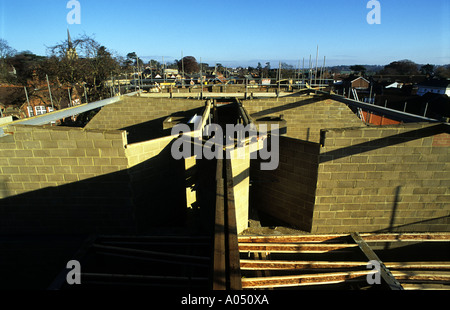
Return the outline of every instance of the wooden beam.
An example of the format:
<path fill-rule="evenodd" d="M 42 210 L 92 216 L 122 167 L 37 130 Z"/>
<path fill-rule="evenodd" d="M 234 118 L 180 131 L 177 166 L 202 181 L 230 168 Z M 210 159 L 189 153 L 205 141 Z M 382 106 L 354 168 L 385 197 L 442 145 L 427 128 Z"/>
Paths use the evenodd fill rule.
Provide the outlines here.
<path fill-rule="evenodd" d="M 314 243 L 323 242 L 333 242 L 342 243 L 343 240 L 351 240 L 350 235 L 348 234 L 336 234 L 314 235 L 310 235 L 304 234 L 306 235 L 262 236 L 239 236 L 239 242 L 246 243 L 258 242 L 265 243 L 306 243 L 310 242 Z M 450 241 L 450 233 L 397 233 L 375 234 L 367 233 L 365 234 L 360 234 L 363 239 L 368 243 L 373 242 L 427 242 L 425 241 L 434 242 L 443 242 Z"/>
<path fill-rule="evenodd" d="M 227 195 L 226 199 L 227 203 L 226 208 L 226 216 L 228 249 L 228 258 L 229 272 L 230 290 L 242 290 L 240 263 L 239 243 L 238 240 L 237 225 L 235 205 L 234 190 L 232 174 L 231 160 L 227 159 L 225 162 L 226 166 L 226 189 L 225 191 Z"/>
<path fill-rule="evenodd" d="M 391 270 L 395 269 L 398 270 L 450 270 L 450 262 L 387 262 L 386 261 L 385 266 Z"/>
<path fill-rule="evenodd" d="M 350 235 L 334 234 L 328 235 L 314 235 L 280 236 L 239 236 L 239 242 L 242 243 L 312 243 L 331 242 L 342 243 L 346 239 L 352 241 Z"/>
<path fill-rule="evenodd" d="M 352 233 L 351 235 L 354 240 L 361 250 L 365 255 L 369 261 L 376 261 L 379 263 L 381 276 L 391 290 L 403 290 L 401 285 L 395 278 L 389 270 L 378 257 L 362 238 L 358 233 Z"/>
<path fill-rule="evenodd" d="M 216 183 L 217 181 L 216 191 L 215 230 L 214 247 L 213 282 L 213 290 L 226 290 L 227 279 L 226 274 L 226 266 L 225 231 L 225 198 L 224 181 L 222 177 L 223 160 L 217 160 Z"/>
<path fill-rule="evenodd" d="M 208 278 L 200 277 L 186 277 L 164 276 L 140 275 L 116 274 L 89 273 L 81 273 L 81 276 L 84 281 L 85 278 L 96 279 L 100 278 L 107 279 L 123 280 L 134 281 L 138 280 L 145 281 L 171 281 L 192 282 L 203 281 L 205 282 L 209 280 Z"/>
<path fill-rule="evenodd" d="M 365 281 L 368 274 L 372 272 L 371 270 L 366 270 L 362 271 L 343 272 L 335 273 L 329 273 L 313 274 L 289 276 L 268 277 L 258 278 L 242 278 L 242 285 L 244 289 L 257 289 L 270 288 L 293 287 L 300 286 L 323 285 L 359 281 Z"/>
<path fill-rule="evenodd" d="M 421 284 L 407 283 L 403 283 L 402 286 L 403 286 L 405 290 L 422 290 L 420 291 L 430 290 L 434 291 L 441 290 L 450 290 L 450 285 L 436 284 L 431 284 L 425 283 Z"/>
<path fill-rule="evenodd" d="M 257 252 L 280 253 L 324 253 L 354 248 L 359 246 L 356 244 L 286 244 L 264 243 L 240 243 L 239 248 L 240 252 Z"/>
<path fill-rule="evenodd" d="M 401 271 L 393 270 L 392 273 L 399 281 L 412 282 L 430 282 L 437 283 L 450 284 L 450 272 L 438 271 L 440 272 L 432 271 Z"/>
<path fill-rule="evenodd" d="M 92 248 L 96 249 L 116 252 L 129 253 L 147 255 L 151 256 L 170 257 L 174 259 L 193 260 L 193 261 L 210 262 L 210 257 L 197 256 L 187 255 L 172 253 L 152 251 L 143 250 L 128 248 L 109 246 L 102 245 L 96 244 L 92 244 Z"/>
<path fill-rule="evenodd" d="M 366 262 L 345 262 L 313 261 L 278 261 L 264 260 L 260 261 L 250 260 L 241 260 L 241 270 L 278 270 L 319 269 L 330 269 L 351 268 L 366 267 L 368 263 Z"/>
<path fill-rule="evenodd" d="M 124 259 L 154 262 L 166 264 L 171 264 L 187 266 L 193 266 L 201 268 L 207 268 L 211 267 L 209 262 L 204 263 L 192 262 L 185 260 L 164 259 L 151 257 L 147 257 L 130 255 L 126 255 L 122 254 L 112 253 L 105 251 L 97 251 L 96 254 L 99 255 L 122 258 Z"/>
<path fill-rule="evenodd" d="M 135 246 L 145 246 L 149 245 L 154 246 L 162 246 L 183 247 L 204 247 L 209 246 L 212 244 L 208 242 L 205 243 L 203 242 L 196 243 L 184 242 L 175 242 L 167 241 L 169 242 L 160 241 L 162 242 L 156 241 L 151 242 L 141 241 L 143 242 L 137 241 L 136 242 L 130 241 L 102 241 L 97 243 L 107 245 Z"/>
<path fill-rule="evenodd" d="M 375 242 L 446 242 L 450 241 L 450 233 L 391 233 L 387 234 L 360 234 L 364 241 L 368 243 Z"/>

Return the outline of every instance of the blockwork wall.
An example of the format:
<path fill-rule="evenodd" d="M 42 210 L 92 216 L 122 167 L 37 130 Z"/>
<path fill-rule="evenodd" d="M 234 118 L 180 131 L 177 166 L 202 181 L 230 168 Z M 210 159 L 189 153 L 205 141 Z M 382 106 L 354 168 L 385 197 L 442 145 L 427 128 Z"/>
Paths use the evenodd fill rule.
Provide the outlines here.
<path fill-rule="evenodd" d="M 380 127 L 327 130 L 323 132 L 322 139 L 324 146 L 321 150 L 314 213 L 312 233 L 340 233 L 356 231 L 372 232 L 379 231 L 450 231 L 450 138 L 448 125 L 411 124 Z"/>
<path fill-rule="evenodd" d="M 251 117 L 255 120 L 263 119 L 269 117 L 279 117 L 281 114 L 287 122 L 287 136 L 289 137 L 318 143 L 320 139 L 320 130 L 330 128 L 357 127 L 363 127 L 365 126 L 357 116 L 344 104 L 333 100 L 310 96 L 302 96 L 300 97 L 287 97 L 275 99 L 267 99 L 249 100 L 245 101 L 243 105 Z"/>
<path fill-rule="evenodd" d="M 242 150 L 234 149 L 230 151 L 231 173 L 231 184 L 233 189 L 235 209 L 236 211 L 236 221 L 238 234 L 248 228 L 249 208 L 249 196 L 250 174 L 250 146 L 240 148 Z M 242 151 L 241 155 L 238 154 Z"/>
<path fill-rule="evenodd" d="M 144 124 L 150 121 L 169 116 L 177 112 L 187 111 L 193 109 L 200 108 L 205 106 L 205 101 L 199 100 L 174 99 L 160 98 L 132 97 L 124 97 L 124 99 L 120 102 L 103 107 L 101 111 L 93 118 L 85 128 L 88 129 L 101 129 L 105 130 L 116 129 L 125 129 L 140 124 Z"/>
<path fill-rule="evenodd" d="M 126 137 L 124 131 L 105 131 L 60 127 L 14 125 L 7 128 L 8 136 L 0 138 L 0 167 L 1 173 L 0 182 L 1 186 L 0 223 L 0 233 L 7 234 L 35 232 L 47 233 L 54 232 L 63 233 L 80 232 L 107 232 L 116 231 L 129 232 L 134 223 L 128 174 L 126 170 L 128 166 L 128 160 L 125 154 Z"/>
<path fill-rule="evenodd" d="M 174 137 L 166 137 L 134 144 L 127 144 L 126 132 L 117 130 L 105 131 L 63 127 L 15 125 L 7 129 L 10 135 L 0 138 L 0 234 L 31 233 L 141 233 L 155 227 L 181 225 L 184 219 L 186 206 L 185 171 L 183 160 L 177 161 L 172 158 L 170 150 Z"/>
<path fill-rule="evenodd" d="M 252 180 L 251 195 L 251 205 L 258 210 L 283 222 L 306 231 L 311 230 L 314 204 L 314 196 L 316 187 L 319 150 L 319 144 L 295 139 L 287 137 L 280 137 L 280 162 L 277 170 L 260 170 L 260 160 L 252 160 L 251 165 L 251 176 Z"/>

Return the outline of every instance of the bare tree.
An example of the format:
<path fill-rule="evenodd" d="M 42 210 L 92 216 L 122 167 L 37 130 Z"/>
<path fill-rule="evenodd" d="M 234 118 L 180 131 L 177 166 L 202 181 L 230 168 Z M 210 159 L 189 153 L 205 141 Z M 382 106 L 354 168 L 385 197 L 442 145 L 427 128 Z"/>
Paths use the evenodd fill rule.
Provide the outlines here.
<path fill-rule="evenodd" d="M 4 60 L 5 59 L 13 56 L 16 54 L 16 50 L 10 47 L 7 41 L 3 39 L 0 38 L 0 60 Z"/>

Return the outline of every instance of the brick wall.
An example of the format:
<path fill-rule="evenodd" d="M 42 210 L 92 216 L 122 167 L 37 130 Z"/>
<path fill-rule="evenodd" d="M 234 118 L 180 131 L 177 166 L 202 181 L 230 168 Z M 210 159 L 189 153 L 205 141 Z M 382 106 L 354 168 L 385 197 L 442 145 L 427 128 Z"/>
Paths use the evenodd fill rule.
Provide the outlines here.
<path fill-rule="evenodd" d="M 329 99 L 324 99 L 320 97 L 308 96 L 300 97 L 287 97 L 275 99 L 269 99 L 247 100 L 243 104 L 249 115 L 256 120 L 270 116 L 275 117 L 282 115 L 287 122 L 287 136 L 298 139 L 318 143 L 320 139 L 320 130 L 330 128 L 355 127 L 362 127 L 366 126 L 362 122 L 345 104 Z"/>
<path fill-rule="evenodd" d="M 186 165 L 185 160 L 175 160 L 171 154 L 171 148 L 173 143 L 177 136 L 170 136 L 135 144 L 131 144 L 126 147 L 126 155 L 129 161 L 129 166 L 128 173 L 130 177 L 130 186 L 133 192 L 133 204 L 135 208 L 138 233 L 145 233 L 150 231 L 155 227 L 171 227 L 180 226 L 184 224 L 186 214 L 187 204 L 185 176 Z"/>
<path fill-rule="evenodd" d="M 299 140 L 287 137 L 280 137 L 280 161 L 278 169 L 271 171 L 261 171 L 259 160 L 252 160 L 251 165 L 252 186 L 251 189 L 251 203 L 253 207 L 262 212 L 283 222 L 306 231 L 311 229 L 314 204 L 314 195 L 316 187 L 319 150 L 319 144 Z"/>
<path fill-rule="evenodd" d="M 157 119 L 170 116 L 171 114 L 182 111 L 186 111 L 206 106 L 205 105 L 205 101 L 199 100 L 174 99 L 160 98 L 129 97 L 124 97 L 124 99 L 120 102 L 103 107 L 101 111 L 87 124 L 86 129 L 124 129 L 135 125 L 145 123 Z"/>
<path fill-rule="evenodd" d="M 3 178 L 7 180 L 8 193 L 2 193 L 1 198 L 51 186 L 57 186 L 73 182 L 81 181 L 104 174 L 119 171 L 127 168 L 128 162 L 125 156 L 126 137 L 124 131 L 110 131 L 88 130 L 64 127 L 38 126 L 15 125 L 8 127 L 5 131 L 12 134 L 0 139 L 0 164 Z"/>
<path fill-rule="evenodd" d="M 249 146 L 240 148 L 240 150 L 236 149 L 230 150 L 230 156 L 232 179 L 232 183 L 234 198 L 237 230 L 238 234 L 248 228 L 249 208 L 249 196 L 250 174 L 250 159 Z"/>
<path fill-rule="evenodd" d="M 341 233 L 355 231 L 369 232 L 382 231 L 449 231 L 450 227 L 449 217 L 450 213 L 450 149 L 446 143 L 440 143 L 449 138 L 449 129 L 446 125 L 411 124 L 403 125 L 363 128 L 349 128 L 323 131 L 323 140 L 324 146 L 321 150 L 312 233 Z"/>
<path fill-rule="evenodd" d="M 126 136 L 124 131 L 105 131 L 60 127 L 13 125 L 5 130 L 11 134 L 0 139 L 0 160 L 1 182 L 0 231 L 6 234 L 34 232 L 91 232 L 120 230 L 129 231 L 133 221 L 132 214 L 132 206 L 130 202 L 131 192 L 128 186 L 129 180 L 127 172 L 128 161 L 125 155 Z"/>

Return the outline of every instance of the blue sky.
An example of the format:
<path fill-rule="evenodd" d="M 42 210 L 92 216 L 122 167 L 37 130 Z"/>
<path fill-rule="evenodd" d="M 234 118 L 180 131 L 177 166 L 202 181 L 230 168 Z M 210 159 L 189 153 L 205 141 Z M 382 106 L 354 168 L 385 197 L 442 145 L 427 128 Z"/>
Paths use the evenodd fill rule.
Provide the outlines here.
<path fill-rule="evenodd" d="M 185 57 L 191 55 L 209 64 L 220 63 L 230 66 L 239 64 L 256 66 L 259 60 L 263 65 L 269 60 L 274 67 L 281 60 L 295 65 L 304 58 L 307 65 L 310 54 L 315 61 L 317 45 L 319 47 L 319 63 L 323 63 L 323 57 L 327 56 L 327 65 L 350 64 L 377 64 L 384 65 L 396 60 L 409 59 L 418 63 L 450 64 L 450 0 L 381 0 L 381 25 L 370 25 L 365 21 L 370 9 L 366 8 L 368 0 L 230 0 L 226 1 L 180 0 L 165 1 L 145 0 L 126 1 L 110 0 L 79 0 L 81 7 L 81 24 L 68 25 L 66 17 L 70 10 L 66 8 L 68 0 L 0 0 L 0 38 L 6 39 L 11 47 L 19 51 L 28 50 L 41 55 L 46 55 L 46 46 L 50 46 L 65 40 L 68 27 L 73 38 L 84 33 L 93 37 L 101 44 L 121 55 L 134 51 L 144 59 L 153 58 L 161 61 L 164 55 L 166 62 L 180 58 L 182 50 Z"/>

